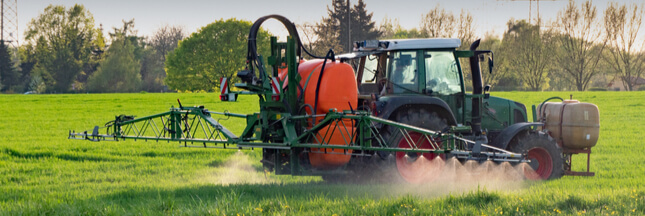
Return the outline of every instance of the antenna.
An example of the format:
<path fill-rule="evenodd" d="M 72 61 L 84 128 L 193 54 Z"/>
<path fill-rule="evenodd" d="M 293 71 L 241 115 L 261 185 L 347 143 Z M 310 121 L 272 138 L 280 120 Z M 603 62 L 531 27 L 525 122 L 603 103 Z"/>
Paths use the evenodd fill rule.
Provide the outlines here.
<path fill-rule="evenodd" d="M 2 41 L 11 48 L 15 49 L 19 47 L 18 23 L 17 8 L 17 0 L 0 0 L 0 41 Z"/>

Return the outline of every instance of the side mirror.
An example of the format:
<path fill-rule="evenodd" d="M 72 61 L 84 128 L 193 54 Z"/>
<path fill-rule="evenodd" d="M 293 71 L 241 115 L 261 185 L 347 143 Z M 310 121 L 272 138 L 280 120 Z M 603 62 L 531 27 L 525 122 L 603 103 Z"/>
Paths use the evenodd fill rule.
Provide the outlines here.
<path fill-rule="evenodd" d="M 492 74 L 493 72 L 494 62 L 491 56 L 490 58 L 489 56 L 488 61 L 489 69 L 489 73 Z"/>

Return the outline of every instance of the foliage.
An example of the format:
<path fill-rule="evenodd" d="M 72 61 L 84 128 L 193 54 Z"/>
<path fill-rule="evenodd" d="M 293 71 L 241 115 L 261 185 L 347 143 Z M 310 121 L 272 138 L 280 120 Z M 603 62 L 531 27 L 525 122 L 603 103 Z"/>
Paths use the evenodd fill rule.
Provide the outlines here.
<path fill-rule="evenodd" d="M 379 28 L 380 33 L 381 31 L 381 35 L 379 39 L 386 39 L 393 38 L 393 37 L 397 30 L 402 29 L 400 22 L 397 18 L 390 18 L 386 15 L 382 20 L 380 23 Z"/>
<path fill-rule="evenodd" d="M 429 37 L 432 38 L 448 38 L 453 36 L 456 28 L 456 20 L 452 12 L 448 12 L 444 9 L 438 5 L 422 16 L 423 18 L 421 21 L 421 31 Z"/>
<path fill-rule="evenodd" d="M 318 56 L 322 56 L 326 54 L 330 49 L 338 51 L 343 49 L 341 44 L 339 42 L 337 33 L 331 30 L 330 24 L 324 25 L 320 23 L 305 23 L 301 24 L 297 24 L 297 26 L 303 47 L 311 53 Z"/>
<path fill-rule="evenodd" d="M 475 40 L 474 29 L 474 19 L 471 13 L 466 11 L 462 10 L 458 18 L 451 12 L 449 12 L 437 5 L 426 14 L 422 16 L 420 32 L 426 37 L 433 38 L 446 38 L 455 37 L 460 39 L 462 43 L 461 49 L 467 49 L 470 44 Z"/>
<path fill-rule="evenodd" d="M 641 144 L 642 120 L 645 116 L 641 109 L 645 101 L 645 92 L 492 92 L 492 96 L 508 98 L 530 106 L 552 96 L 567 97 L 572 93 L 576 99 L 597 104 L 600 109 L 600 138 L 597 146 L 592 149 L 591 170 L 597 173 L 595 177 L 578 177 L 568 176 L 552 181 L 504 183 L 499 190 L 486 186 L 468 188 L 453 182 L 434 182 L 428 185 L 384 184 L 338 184 L 321 182 L 318 177 L 278 176 L 264 172 L 259 162 L 262 158 L 260 149 L 242 151 L 218 149 L 180 148 L 177 143 L 132 141 L 94 142 L 67 139 L 67 129 L 90 129 L 95 125 L 102 125 L 119 114 L 142 116 L 164 112 L 180 98 L 184 106 L 203 105 L 211 111 L 229 110 L 236 113 L 257 113 L 258 101 L 256 96 L 241 96 L 239 102 L 229 103 L 217 101 L 217 93 L 171 94 L 87 94 L 65 95 L 0 95 L 0 108 L 8 112 L 0 127 L 0 215 L 128 215 L 132 214 L 151 215 L 343 215 L 577 215 L 645 215 L 645 170 L 643 166 L 645 146 Z M 236 134 L 240 134 L 245 124 L 243 117 L 219 121 Z M 586 159 L 583 155 L 573 155 L 573 170 L 584 170 Z M 25 119 L 25 113 L 30 113 L 37 123 Z"/>
<path fill-rule="evenodd" d="M 55 79 L 47 84 L 51 91 L 66 92 L 72 89 L 76 89 L 76 86 L 72 86 L 77 77 L 83 73 L 89 74 L 91 71 L 83 71 L 92 67 L 86 67 L 93 53 L 95 43 L 94 42 L 97 38 L 97 29 L 94 28 L 94 20 L 92 14 L 86 10 L 84 6 L 77 4 L 67 9 L 63 6 L 57 6 L 51 5 L 46 8 L 43 13 L 29 22 L 25 37 L 28 44 L 35 44 L 36 48 L 36 64 L 41 66 L 42 72 Z"/>
<path fill-rule="evenodd" d="M 88 80 L 88 90 L 95 92 L 135 92 L 140 90 L 141 80 L 139 61 L 135 57 L 135 46 L 131 44 L 131 41 L 124 37 L 116 39 L 109 47 L 106 54 L 107 56 L 101 64 L 98 69 Z"/>
<path fill-rule="evenodd" d="M 573 84 L 578 91 L 585 91 L 589 86 L 593 77 L 600 73 L 599 66 L 601 59 L 607 40 L 601 37 L 602 33 L 601 29 L 596 27 L 601 25 L 598 20 L 596 7 L 592 5 L 591 1 L 587 1 L 578 8 L 573 0 L 570 0 L 568 6 L 558 13 L 557 21 L 553 23 L 554 28 L 558 29 L 560 34 L 553 39 L 559 44 L 556 59 L 560 68 L 561 67 L 562 75 L 569 83 Z"/>
<path fill-rule="evenodd" d="M 166 76 L 164 69 L 167 54 L 176 48 L 180 40 L 184 39 L 184 31 L 181 27 L 175 26 L 170 26 L 166 25 L 158 29 L 151 38 L 148 39 L 147 43 L 148 45 L 141 63 L 142 89 L 151 92 L 157 92 L 166 90 L 167 87 L 164 85 L 163 81 Z"/>
<path fill-rule="evenodd" d="M 151 46 L 147 46 L 143 53 L 142 59 L 140 59 L 140 63 L 141 67 L 140 73 L 142 82 L 141 89 L 145 91 L 154 92 L 158 92 L 166 90 L 166 87 L 163 83 L 164 77 L 165 79 L 164 63 L 155 49 Z"/>
<path fill-rule="evenodd" d="M 373 13 L 368 13 L 365 2 L 362 0 L 358 0 L 358 1 L 351 10 L 351 24 L 350 33 L 351 35 L 347 42 L 352 43 L 355 41 L 364 40 L 369 40 L 376 39 L 380 36 L 381 32 L 377 29 L 375 23 L 372 19 Z M 351 46 L 346 49 L 347 52 L 351 51 Z M 341 33 L 341 44 L 343 44 L 342 37 Z"/>
<path fill-rule="evenodd" d="M 184 29 L 179 26 L 170 26 L 166 25 L 158 29 L 150 39 L 148 43 L 155 49 L 156 53 L 161 60 L 165 62 L 167 54 L 178 46 L 179 41 L 185 37 Z"/>
<path fill-rule="evenodd" d="M 588 91 L 605 91 L 609 90 L 607 88 L 597 87 L 593 87 L 588 89 L 590 90 Z"/>
<path fill-rule="evenodd" d="M 313 31 L 315 39 L 313 42 L 309 42 L 308 45 L 309 49 L 312 54 L 320 56 L 324 56 L 330 49 L 337 52 L 341 52 L 345 49 L 343 44 L 340 41 L 340 33 L 333 29 L 333 25 L 334 25 L 331 19 L 323 19 L 321 22 L 317 23 Z M 311 35 L 307 37 L 312 37 Z"/>
<path fill-rule="evenodd" d="M 479 49 L 486 50 L 492 50 L 495 54 L 494 63 L 494 67 L 493 72 L 488 71 L 488 62 L 482 63 L 482 77 L 485 85 L 489 85 L 494 86 L 498 84 L 501 79 L 507 76 L 510 72 L 508 62 L 508 58 L 511 57 L 506 55 L 506 50 L 503 50 L 502 45 L 502 40 L 492 35 L 487 35 L 480 43 Z M 469 81 L 472 79 L 470 73 L 467 71 L 465 71 Z M 470 83 L 469 86 L 473 86 Z"/>
<path fill-rule="evenodd" d="M 231 82 L 235 83 L 237 79 L 234 74 L 246 66 L 245 60 L 247 52 L 247 41 L 248 33 L 252 23 L 247 21 L 241 21 L 234 19 L 229 19 L 225 21 L 221 19 L 202 28 L 197 32 L 192 34 L 184 40 L 180 41 L 178 47 L 167 55 L 167 59 L 165 63 L 167 76 L 164 81 L 171 89 L 185 91 L 196 91 L 200 90 L 211 91 L 217 90 L 219 86 L 219 78 L 224 77 L 229 77 Z M 262 29 L 257 36 L 258 52 L 265 56 L 269 56 L 269 34 Z"/>
<path fill-rule="evenodd" d="M 0 89 L 4 91 L 13 91 L 17 85 L 19 81 L 18 80 L 18 73 L 14 67 L 14 64 L 11 58 L 11 54 L 8 47 L 4 41 L 0 40 Z"/>
<path fill-rule="evenodd" d="M 611 2 L 605 12 L 605 26 L 607 39 L 611 50 L 605 59 L 610 63 L 614 70 L 616 77 L 622 80 L 626 85 L 626 89 L 631 90 L 635 90 L 636 82 L 645 70 L 645 55 L 642 53 L 637 53 L 643 51 L 645 47 L 645 43 L 642 43 L 642 39 L 639 39 L 639 33 L 642 23 L 643 16 L 645 12 L 641 6 L 634 4 L 628 7 L 624 4 L 620 5 L 617 3 Z"/>
<path fill-rule="evenodd" d="M 555 48 L 552 42 L 552 34 L 549 32 L 544 32 L 540 30 L 539 26 L 528 23 L 524 20 L 516 21 L 512 20 L 508 22 L 508 29 L 505 33 L 503 42 L 505 47 L 504 51 L 508 58 L 509 64 L 508 68 L 519 77 L 523 84 L 528 90 L 535 91 L 540 91 L 548 88 L 550 66 L 553 59 L 553 51 Z"/>
<path fill-rule="evenodd" d="M 313 31 L 316 38 L 311 46 L 314 54 L 319 55 L 324 55 L 329 49 L 333 49 L 336 53 L 345 52 L 351 52 L 354 41 L 377 39 L 381 33 L 376 27 L 375 23 L 372 19 L 373 13 L 368 13 L 366 9 L 366 5 L 363 0 L 359 0 L 356 5 L 348 5 L 348 2 L 344 0 L 332 0 L 332 7 L 327 9 L 327 17 L 325 17 L 318 23 Z M 311 38 L 314 36 L 307 36 L 306 37 Z"/>
<path fill-rule="evenodd" d="M 398 29 L 392 37 L 392 38 L 397 39 L 417 38 L 422 38 L 427 37 L 423 33 L 419 31 L 415 28 L 408 30 L 402 29 Z"/>

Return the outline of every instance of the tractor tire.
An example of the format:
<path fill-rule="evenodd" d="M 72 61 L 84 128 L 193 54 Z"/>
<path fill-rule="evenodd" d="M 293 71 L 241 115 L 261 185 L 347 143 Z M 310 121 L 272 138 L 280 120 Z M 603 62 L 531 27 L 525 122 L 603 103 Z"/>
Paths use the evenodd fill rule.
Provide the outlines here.
<path fill-rule="evenodd" d="M 426 169 L 430 172 L 437 172 L 435 173 L 419 173 L 418 164 L 414 163 L 425 161 L 417 161 L 421 154 L 408 154 L 401 152 L 377 152 L 384 161 L 381 167 L 386 175 L 390 178 L 398 181 L 403 180 L 407 182 L 417 184 L 437 177 L 441 170 L 435 170 L 434 168 Z M 409 107 L 394 113 L 392 120 L 401 123 L 436 131 L 440 131 L 448 126 L 447 119 L 441 116 L 436 112 L 419 107 Z M 383 128 L 382 133 L 383 138 L 387 141 L 391 141 L 390 147 L 400 147 L 401 143 L 405 140 L 401 134 L 394 128 Z M 426 152 L 423 156 L 429 161 L 434 160 L 438 155 Z M 412 137 L 415 134 L 411 133 Z M 430 164 L 436 164 L 431 162 Z"/>
<path fill-rule="evenodd" d="M 520 153 L 527 154 L 527 157 L 532 161 L 528 164 L 533 170 L 521 170 L 527 179 L 536 180 L 547 180 L 556 179 L 562 177 L 564 173 L 564 159 L 561 148 L 560 148 L 555 140 L 544 132 L 536 131 L 529 131 L 527 134 L 521 135 L 513 141 L 515 142 L 510 145 L 510 151 Z"/>
<path fill-rule="evenodd" d="M 409 107 L 396 112 L 391 116 L 390 120 L 401 123 L 435 131 L 440 131 L 448 126 L 447 119 L 439 116 L 437 112 L 429 111 L 425 109 L 417 107 Z M 396 132 L 394 128 L 390 128 L 386 127 L 381 130 L 382 135 L 385 140 L 399 140 L 401 136 L 400 134 Z M 378 154 L 383 158 L 388 157 L 392 152 L 385 152 L 379 151 Z M 396 147 L 397 143 L 390 143 L 390 147 Z M 396 136 L 394 138 L 391 136 Z"/>

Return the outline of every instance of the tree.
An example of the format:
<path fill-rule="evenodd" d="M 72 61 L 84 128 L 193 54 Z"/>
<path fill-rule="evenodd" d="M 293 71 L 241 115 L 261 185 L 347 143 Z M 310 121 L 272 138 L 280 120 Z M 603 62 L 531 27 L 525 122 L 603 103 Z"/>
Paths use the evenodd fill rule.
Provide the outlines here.
<path fill-rule="evenodd" d="M 3 40 L 0 40 L 0 89 L 6 91 L 13 92 L 19 83 L 18 78 L 18 74 L 11 59 L 11 54 L 8 47 Z"/>
<path fill-rule="evenodd" d="M 558 13 L 557 20 L 552 25 L 560 34 L 553 39 L 558 42 L 559 48 L 555 59 L 562 70 L 562 77 L 575 86 L 578 91 L 583 91 L 587 89 L 593 77 L 600 73 L 598 65 L 601 59 L 606 42 L 602 37 L 602 32 L 600 28 L 595 27 L 600 25 L 597 21 L 597 12 L 596 7 L 592 5 L 591 1 L 585 1 L 579 9 L 573 0 L 570 0 L 568 6 Z M 601 46 L 596 46 L 597 42 Z"/>
<path fill-rule="evenodd" d="M 361 0 L 352 8 L 348 1 L 342 0 L 332 0 L 332 8 L 327 7 L 328 13 L 328 17 L 324 17 L 317 25 L 316 35 L 319 40 L 325 40 L 324 44 L 331 44 L 330 42 L 337 41 L 341 45 L 342 49 L 335 49 L 336 52 L 348 52 L 352 50 L 353 42 L 360 40 L 371 40 L 376 39 L 380 36 L 381 32 L 377 29 L 375 24 L 372 20 L 373 13 L 368 13 L 366 9 L 366 4 Z M 334 46 L 331 46 L 326 49 L 332 48 Z"/>
<path fill-rule="evenodd" d="M 341 52 L 350 50 L 350 34 L 351 22 L 349 17 L 353 16 L 352 15 L 350 9 L 349 1 L 341 0 L 332 0 L 332 8 L 327 7 L 328 13 L 328 17 L 323 19 L 320 25 L 324 25 L 337 36 L 337 39 L 342 48 L 341 50 L 336 50 L 337 52 Z"/>
<path fill-rule="evenodd" d="M 172 89 L 184 91 L 196 91 L 200 90 L 209 91 L 217 90 L 219 86 L 219 78 L 224 77 L 229 77 L 230 82 L 234 83 L 236 79 L 235 74 L 246 67 L 247 42 L 248 32 L 251 27 L 252 23 L 247 21 L 240 21 L 233 18 L 225 21 L 223 19 L 207 25 L 183 40 L 179 42 L 178 47 L 167 55 L 165 64 L 167 76 L 164 82 Z M 261 29 L 257 36 L 258 52 L 266 57 L 269 55 L 269 33 Z"/>
<path fill-rule="evenodd" d="M 434 38 L 446 38 L 455 37 L 460 39 L 462 44 L 461 48 L 467 48 L 475 39 L 475 28 L 473 23 L 474 19 L 471 13 L 466 11 L 462 10 L 459 19 L 455 17 L 452 12 L 449 12 L 437 5 L 437 6 L 422 17 L 420 31 L 425 37 Z"/>
<path fill-rule="evenodd" d="M 516 21 L 512 20 L 507 23 L 508 29 L 504 35 L 503 45 L 507 48 L 503 49 L 508 55 L 509 66 L 509 70 L 517 74 L 525 87 L 533 91 L 539 91 L 549 88 L 549 78 L 548 76 L 553 56 L 552 34 L 549 32 L 542 32 L 538 25 L 532 25 L 524 20 Z"/>
<path fill-rule="evenodd" d="M 381 36 L 380 38 L 384 39 L 388 39 L 393 38 L 396 32 L 402 28 L 398 19 L 396 18 L 392 19 L 387 17 L 387 16 L 383 18 L 379 27 L 379 31 L 381 32 Z"/>
<path fill-rule="evenodd" d="M 128 40 L 130 44 L 134 46 L 134 53 L 136 60 L 140 60 L 143 58 L 146 47 L 147 46 L 145 37 L 137 36 L 138 32 L 135 28 L 134 18 L 128 21 L 122 20 L 123 25 L 121 28 L 113 27 L 113 30 L 109 34 L 112 41 L 123 39 Z"/>
<path fill-rule="evenodd" d="M 159 28 L 155 33 L 150 39 L 148 43 L 153 47 L 160 59 L 164 62 L 166 61 L 166 56 L 168 53 L 176 48 L 180 40 L 181 40 L 185 37 L 184 28 L 177 26 L 170 26 L 166 25 L 166 26 Z"/>
<path fill-rule="evenodd" d="M 469 48 L 470 44 L 475 41 L 475 31 L 474 22 L 473 24 L 474 19 L 471 13 L 466 11 L 462 10 L 460 14 L 460 16 L 457 23 L 457 36 L 461 41 L 462 45 L 461 47 L 465 49 L 465 48 Z"/>
<path fill-rule="evenodd" d="M 456 21 L 454 15 L 438 5 L 426 14 L 422 15 L 421 26 L 421 31 L 429 37 L 432 38 L 447 38 L 452 37 L 455 33 Z"/>
<path fill-rule="evenodd" d="M 37 18 L 30 20 L 25 36 L 27 43 L 36 44 L 43 49 L 36 49 L 38 58 L 37 63 L 42 70 L 41 73 L 48 73 L 55 80 L 49 88 L 54 91 L 65 92 L 73 88 L 72 84 L 77 77 L 84 70 L 84 65 L 88 63 L 93 50 L 93 41 L 96 39 L 97 31 L 94 27 L 94 20 L 92 14 L 81 5 L 76 4 L 67 10 L 64 6 L 58 6 L 50 5 Z"/>
<path fill-rule="evenodd" d="M 166 76 L 164 69 L 164 65 L 166 60 L 166 56 L 168 53 L 176 48 L 179 42 L 184 36 L 184 30 L 180 27 L 166 25 L 156 31 L 152 37 L 147 42 L 148 46 L 146 48 L 145 53 L 141 61 L 142 90 L 153 92 L 163 91 L 166 88 L 163 81 Z"/>
<path fill-rule="evenodd" d="M 107 57 L 102 62 L 98 69 L 88 80 L 88 90 L 95 92 L 134 92 L 139 90 L 141 82 L 140 67 L 139 61 L 135 57 L 135 47 L 130 40 L 125 37 L 119 37 L 111 44 L 106 53 Z"/>
<path fill-rule="evenodd" d="M 482 65 L 484 84 L 494 86 L 498 84 L 501 79 L 506 77 L 509 71 L 508 66 L 507 59 L 511 57 L 505 54 L 506 51 L 502 49 L 502 40 L 492 34 L 487 34 L 481 42 L 479 49 L 486 50 L 491 50 L 495 53 L 494 66 L 494 71 L 491 73 L 486 70 L 488 67 L 487 63 L 483 64 Z M 468 77 L 471 74 L 466 73 Z"/>
<path fill-rule="evenodd" d="M 409 30 L 406 30 L 401 28 L 397 30 L 392 38 L 394 39 L 398 39 L 417 38 L 423 38 L 427 37 L 426 35 L 415 28 L 413 28 Z"/>
<path fill-rule="evenodd" d="M 316 24 L 316 28 L 314 30 L 315 36 L 315 40 L 311 49 L 312 53 L 319 56 L 323 56 L 327 53 L 329 49 L 335 50 L 336 52 L 340 52 L 344 50 L 344 46 L 340 41 L 340 33 L 334 30 L 333 24 L 331 19 L 324 19 L 321 22 Z"/>
<path fill-rule="evenodd" d="M 78 75 L 76 80 L 75 80 L 74 84 L 77 90 L 81 90 L 85 89 L 85 87 L 89 78 L 98 68 L 101 61 L 103 60 L 104 54 L 107 48 L 107 42 L 105 37 L 103 33 L 103 28 L 101 24 L 96 34 L 96 38 L 92 42 L 92 53 L 89 58 L 88 62 L 85 63 L 83 67 L 83 71 Z"/>
<path fill-rule="evenodd" d="M 381 32 L 377 29 L 374 21 L 372 21 L 373 13 L 368 13 L 366 9 L 366 5 L 363 0 L 359 0 L 357 4 L 352 8 L 351 13 L 351 27 L 350 25 L 351 38 L 349 38 L 353 41 L 347 41 L 350 43 L 361 40 L 370 40 L 379 38 Z M 351 51 L 352 47 L 348 47 L 347 51 Z"/>
<path fill-rule="evenodd" d="M 615 76 L 622 81 L 630 91 L 635 90 L 635 83 L 642 74 L 645 69 L 645 63 L 644 65 L 645 56 L 638 52 L 642 52 L 645 45 L 642 40 L 638 40 L 639 31 L 641 26 L 644 12 L 642 7 L 635 4 L 631 5 L 628 10 L 625 4 L 620 6 L 616 3 L 612 2 L 605 11 L 605 16 L 604 20 L 607 40 L 610 46 L 611 52 L 607 55 L 606 59 L 610 64 L 615 72 Z"/>

